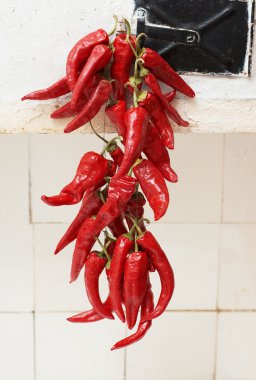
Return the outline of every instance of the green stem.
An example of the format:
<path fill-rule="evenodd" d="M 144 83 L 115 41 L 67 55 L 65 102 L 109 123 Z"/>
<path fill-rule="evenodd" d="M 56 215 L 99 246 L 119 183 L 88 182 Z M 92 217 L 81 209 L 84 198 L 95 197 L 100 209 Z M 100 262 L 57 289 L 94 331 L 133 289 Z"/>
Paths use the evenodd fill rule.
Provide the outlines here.
<path fill-rule="evenodd" d="M 109 37 L 113 35 L 116 31 L 118 22 L 118 17 L 115 15 L 113 15 L 114 21 L 115 19 L 115 24 L 113 28 L 108 34 Z"/>
<path fill-rule="evenodd" d="M 104 253 L 109 263 L 111 260 L 111 258 L 108 253 L 106 248 L 101 242 L 99 238 L 96 238 L 97 241 L 102 249 L 102 250 Z"/>
<path fill-rule="evenodd" d="M 131 32 L 131 27 L 129 22 L 125 17 L 124 20 L 127 30 L 127 35 L 126 40 L 128 43 L 136 58 L 137 58 L 137 50 L 135 50 L 133 45 L 132 44 L 130 40 Z"/>
<path fill-rule="evenodd" d="M 121 140 L 122 142 L 123 138 L 122 136 L 116 136 L 116 137 L 107 142 L 107 144 L 101 153 L 102 156 L 107 150 L 108 152 L 108 149 L 111 145 L 112 144 L 117 140 Z"/>
<path fill-rule="evenodd" d="M 136 231 L 135 230 L 134 236 L 135 248 L 135 252 L 138 252 L 138 245 L 137 240 L 138 236 Z"/>
<path fill-rule="evenodd" d="M 108 140 L 107 140 L 97 133 L 97 132 L 94 128 L 90 120 L 90 125 L 92 129 L 96 136 L 106 143 L 107 145 L 109 143 Z"/>
<path fill-rule="evenodd" d="M 140 40 L 142 37 L 146 37 L 146 34 L 144 33 L 142 33 L 138 35 L 136 39 L 136 52 L 137 56 L 139 56 L 141 51 L 140 46 Z"/>

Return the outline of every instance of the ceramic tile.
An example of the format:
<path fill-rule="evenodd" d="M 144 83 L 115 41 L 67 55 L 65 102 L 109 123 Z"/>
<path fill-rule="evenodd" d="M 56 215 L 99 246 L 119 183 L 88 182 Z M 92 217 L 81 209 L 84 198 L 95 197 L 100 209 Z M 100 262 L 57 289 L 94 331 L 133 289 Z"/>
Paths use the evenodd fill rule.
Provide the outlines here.
<path fill-rule="evenodd" d="M 249 313 L 246 312 L 242 313 L 219 313 L 218 334 L 217 365 L 216 380 L 256 380 L 256 362 L 255 358 L 256 344 L 256 313 Z"/>
<path fill-rule="evenodd" d="M 223 214 L 223 220 L 226 222 L 240 222 L 249 223 L 256 222 L 256 183 L 255 179 L 256 167 L 256 135 L 250 134 L 231 134 L 226 136 L 225 151 L 224 178 Z"/>
<path fill-rule="evenodd" d="M 0 365 L 0 378 L 8 380 L 34 380 L 34 364 L 33 341 L 33 318 L 32 314 L 10 314 L 6 313 L 4 314 L 0 314 L 0 358 L 1 356 Z"/>
<path fill-rule="evenodd" d="M 32 244 L 33 246 L 32 226 L 15 226 L 2 226 L 0 230 L 0 239 L 1 243 L 0 260 L 0 311 L 33 311 L 33 255 Z"/>
<path fill-rule="evenodd" d="M 10 135 L 0 135 L 0 170 L 1 176 L 0 199 L 0 224 L 3 225 L 7 224 L 11 225 L 16 224 L 25 224 L 29 223 L 29 180 L 28 175 L 29 171 L 28 166 L 28 139 L 26 136 Z"/>
<path fill-rule="evenodd" d="M 219 226 L 214 224 L 210 225 L 196 224 L 198 225 L 186 224 L 152 224 L 149 228 L 153 233 L 166 253 L 173 267 L 175 276 L 175 289 L 173 297 L 168 307 L 170 309 L 197 310 L 216 309 L 217 291 L 217 285 L 219 230 Z M 158 295 L 161 286 L 156 272 L 151 275 L 154 287 Z"/>
<path fill-rule="evenodd" d="M 212 380 L 214 372 L 215 329 L 216 323 L 216 316 L 214 312 L 204 313 L 194 313 L 168 312 L 153 322 L 153 326 L 144 339 L 135 345 L 131 346 L 127 349 L 127 380 L 142 380 L 140 379 L 154 380 L 158 379 L 165 380 L 175 379 L 176 380 Z"/>
<path fill-rule="evenodd" d="M 219 298 L 219 307 L 222 309 L 256 309 L 256 254 L 256 225 L 223 225 L 221 228 L 221 240 L 220 263 L 220 275 Z"/>
<path fill-rule="evenodd" d="M 67 315 L 62 313 L 52 314 L 45 313 L 36 315 L 36 352 L 37 374 L 37 380 L 53 380 L 60 379 L 64 380 L 77 379 L 100 380 L 104 379 L 109 380 L 120 380 L 123 378 L 124 366 L 124 352 L 120 350 L 116 352 L 111 352 L 110 349 L 114 342 L 124 336 L 124 328 L 122 324 L 117 321 L 103 321 L 88 325 L 84 324 L 72 324 L 66 321 Z"/>

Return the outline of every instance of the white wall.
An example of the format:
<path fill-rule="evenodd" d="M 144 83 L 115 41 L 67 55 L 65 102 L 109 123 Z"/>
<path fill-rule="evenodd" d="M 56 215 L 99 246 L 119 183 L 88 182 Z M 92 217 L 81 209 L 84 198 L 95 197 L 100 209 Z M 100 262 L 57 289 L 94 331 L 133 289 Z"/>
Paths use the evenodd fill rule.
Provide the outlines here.
<path fill-rule="evenodd" d="M 51 208 L 40 202 L 41 193 L 53 194 L 69 181 L 82 154 L 93 147 L 98 152 L 102 146 L 93 135 L 67 135 L 0 136 L 0 171 L 1 175 L 0 206 L 0 377 L 6 380 L 82 380 L 126 380 L 256 380 L 255 354 L 256 350 L 256 184 L 255 180 L 256 164 L 256 136 L 245 134 L 230 135 L 176 134 L 176 150 L 171 155 L 173 166 L 179 174 L 180 180 L 177 185 L 170 185 L 171 203 L 168 213 L 160 223 L 153 223 L 150 227 L 160 241 L 173 265 L 176 278 L 175 293 L 166 313 L 155 321 L 151 330 L 144 340 L 124 351 L 109 352 L 111 345 L 126 334 L 125 328 L 118 320 L 99 322 L 94 325 L 72 325 L 66 321 L 66 317 L 90 307 L 86 298 L 82 278 L 72 285 L 68 284 L 70 264 L 73 246 L 68 247 L 56 257 L 52 254 L 56 244 L 76 212 L 76 207 Z M 160 291 L 156 275 L 152 275 L 155 291 Z M 147 209 L 146 216 L 152 216 L 151 212 Z"/>
<path fill-rule="evenodd" d="M 133 0 L 122 1 L 116 0 L 108 2 L 97 0 L 90 2 L 63 0 L 37 0 L 24 2 L 20 0 L 10 0 L 1 4 L 0 15 L 0 45 L 1 49 L 0 72 L 0 132 L 41 132 L 45 133 L 62 131 L 65 124 L 59 121 L 51 121 L 48 116 L 58 102 L 54 101 L 39 104 L 35 102 L 20 103 L 20 97 L 34 89 L 46 87 L 64 74 L 67 54 L 76 41 L 87 33 L 100 27 L 111 29 L 113 24 L 112 18 L 113 14 L 130 17 L 133 7 Z M 251 78 L 232 78 L 188 75 L 187 79 L 197 93 L 197 99 L 189 100 L 182 97 L 176 103 L 179 110 L 191 123 L 190 132 L 209 132 L 256 131 L 256 78 L 254 74 Z M 256 67 L 256 57 L 254 53 L 253 60 L 253 74 Z"/>

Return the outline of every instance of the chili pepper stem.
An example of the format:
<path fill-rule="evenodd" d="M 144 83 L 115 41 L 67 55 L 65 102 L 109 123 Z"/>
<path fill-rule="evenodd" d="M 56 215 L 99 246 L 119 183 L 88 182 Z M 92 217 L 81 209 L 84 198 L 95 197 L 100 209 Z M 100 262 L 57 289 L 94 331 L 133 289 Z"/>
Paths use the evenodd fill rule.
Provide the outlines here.
<path fill-rule="evenodd" d="M 122 19 L 124 20 L 127 30 L 127 35 L 126 40 L 128 43 L 136 58 L 137 58 L 137 50 L 135 50 L 130 40 L 131 32 L 131 27 L 129 22 L 126 18 Z"/>
<path fill-rule="evenodd" d="M 109 263 L 110 261 L 111 263 L 111 258 L 108 253 L 106 248 L 101 242 L 99 238 L 97 237 L 96 239 L 102 249 L 102 250 L 104 253 Z"/>
<path fill-rule="evenodd" d="M 115 15 L 113 15 L 113 16 L 115 23 L 114 27 L 113 28 L 108 34 L 109 37 L 113 35 L 116 31 L 118 22 L 118 17 Z"/>
<path fill-rule="evenodd" d="M 92 129 L 96 136 L 106 143 L 107 145 L 109 143 L 108 140 L 107 140 L 97 133 L 97 132 L 94 128 L 91 121 L 89 122 Z"/>
<path fill-rule="evenodd" d="M 102 156 L 106 151 L 108 151 L 108 150 L 112 143 L 116 141 L 117 140 L 118 140 L 122 141 L 123 139 L 123 137 L 121 136 L 117 136 L 115 137 L 109 141 L 105 140 L 105 141 L 107 145 L 106 145 L 101 153 Z"/>

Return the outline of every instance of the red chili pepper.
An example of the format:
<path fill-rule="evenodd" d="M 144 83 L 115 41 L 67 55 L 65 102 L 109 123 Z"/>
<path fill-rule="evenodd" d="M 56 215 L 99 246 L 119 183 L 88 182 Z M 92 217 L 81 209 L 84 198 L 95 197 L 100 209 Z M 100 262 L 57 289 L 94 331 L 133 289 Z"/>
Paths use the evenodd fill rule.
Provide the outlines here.
<path fill-rule="evenodd" d="M 66 104 L 55 111 L 51 114 L 51 118 L 55 119 L 72 117 L 73 116 L 77 115 L 83 108 L 89 100 L 93 94 L 99 84 L 99 82 L 104 78 L 100 75 L 98 74 L 92 77 L 90 84 L 87 89 L 84 93 L 80 100 L 75 109 L 71 107 L 71 101 L 70 101 Z"/>
<path fill-rule="evenodd" d="M 86 190 L 100 183 L 105 176 L 108 170 L 108 162 L 105 158 L 98 154 L 94 152 L 87 152 L 81 159 L 77 169 L 76 174 L 73 180 L 66 186 L 62 189 L 59 195 L 48 197 L 44 195 L 41 198 L 45 203 L 51 206 L 71 205 L 80 202 Z"/>
<path fill-rule="evenodd" d="M 144 66 L 152 72 L 159 80 L 168 85 L 172 87 L 178 91 L 190 97 L 194 97 L 195 95 L 194 91 L 190 87 L 172 68 L 157 52 L 152 50 L 148 48 L 144 48 L 141 57 L 144 63 Z"/>
<path fill-rule="evenodd" d="M 143 322 L 140 321 L 137 331 L 135 333 L 116 343 L 111 349 L 112 350 L 123 348 L 135 343 L 142 339 L 150 328 L 152 324 L 152 320 L 146 320 Z M 154 299 L 152 291 L 150 281 L 148 284 L 147 290 L 142 303 L 141 308 L 141 318 L 145 318 L 148 314 L 152 312 L 154 308 Z"/>
<path fill-rule="evenodd" d="M 83 224 L 78 233 L 73 255 L 71 268 L 70 283 L 75 281 L 78 277 L 80 272 L 83 267 L 88 256 L 92 248 L 95 243 L 95 239 L 98 235 L 93 233 L 95 226 L 95 218 L 91 217 L 86 219 Z"/>
<path fill-rule="evenodd" d="M 119 100 L 116 104 L 107 106 L 105 111 L 107 116 L 113 124 L 117 129 L 118 135 L 123 137 L 123 143 L 124 143 L 126 135 L 126 125 L 124 120 L 124 116 L 126 111 L 126 105 L 125 101 L 121 100 Z"/>
<path fill-rule="evenodd" d="M 142 249 L 148 254 L 151 260 L 154 267 L 155 267 L 159 274 L 161 282 L 161 291 L 159 299 L 156 307 L 153 312 L 149 313 L 147 316 L 142 318 L 142 322 L 156 318 L 162 314 L 165 310 L 172 296 L 174 288 L 174 276 L 172 268 L 165 254 L 151 232 L 147 231 L 136 241 Z"/>
<path fill-rule="evenodd" d="M 177 174 L 173 170 L 170 165 L 170 158 L 167 149 L 166 149 L 156 128 L 151 122 L 148 123 L 148 129 L 143 150 L 148 159 L 157 167 L 165 179 L 171 182 L 177 182 L 178 180 Z"/>
<path fill-rule="evenodd" d="M 104 318 L 114 319 L 112 313 L 105 307 L 100 298 L 99 291 L 99 278 L 107 263 L 107 259 L 99 256 L 99 252 L 91 252 L 88 257 L 85 263 L 85 273 L 84 278 L 87 295 L 90 302 L 97 314 Z"/>
<path fill-rule="evenodd" d="M 135 191 L 136 179 L 127 175 L 116 179 L 114 176 L 109 185 L 107 201 L 106 202 L 99 211 L 96 217 L 95 222 L 95 231 L 100 232 L 104 228 L 112 223 L 124 210 L 129 200 Z"/>
<path fill-rule="evenodd" d="M 89 34 L 78 41 L 72 49 L 69 54 L 67 60 L 66 70 L 67 74 L 67 80 L 70 90 L 73 91 L 79 76 L 79 72 L 84 65 L 86 61 L 90 55 L 92 50 L 95 46 L 100 44 L 104 44 L 109 45 L 109 38 L 107 33 L 102 29 L 98 30 Z"/>
<path fill-rule="evenodd" d="M 166 115 L 158 98 L 152 93 L 148 92 L 148 93 L 145 99 L 140 101 L 140 106 L 145 108 L 148 112 L 151 120 L 156 127 L 163 141 L 164 145 L 170 149 L 174 149 L 174 136 L 173 132 L 172 127 Z"/>
<path fill-rule="evenodd" d="M 119 216 L 111 223 L 108 226 L 112 233 L 114 237 L 118 238 L 118 236 L 122 235 L 127 233 L 127 230 L 124 224 L 123 220 L 121 216 Z"/>
<path fill-rule="evenodd" d="M 111 93 L 112 89 L 111 83 L 106 80 L 101 80 L 98 86 L 92 96 L 86 104 L 80 113 L 68 124 L 64 130 L 65 133 L 69 133 L 77 129 L 85 124 L 91 120 L 98 112 L 102 106 L 108 99 Z"/>
<path fill-rule="evenodd" d="M 124 157 L 122 150 L 116 145 L 118 144 L 113 145 L 109 151 L 108 149 L 108 151 L 116 165 L 121 166 L 122 161 L 123 159 L 123 155 Z"/>
<path fill-rule="evenodd" d="M 136 322 L 138 313 L 140 307 L 146 292 L 147 285 L 148 271 L 148 263 L 147 252 L 132 252 L 126 259 L 124 269 L 124 298 L 126 311 L 126 315 L 127 325 L 129 329 L 133 328 Z"/>
<path fill-rule="evenodd" d="M 59 242 L 54 252 L 54 255 L 58 253 L 74 240 L 76 239 L 80 229 L 85 220 L 90 217 L 96 214 L 102 206 L 102 202 L 97 194 L 91 189 L 88 189 L 83 199 L 81 207 L 77 215 L 72 223 L 68 229 Z"/>
<path fill-rule="evenodd" d="M 134 167 L 133 170 L 134 174 L 138 180 L 143 191 L 150 205 L 154 212 L 154 217 L 156 221 L 160 219 L 166 212 L 169 204 L 169 195 L 167 186 L 163 177 L 159 170 L 148 160 L 144 160 Z"/>
<path fill-rule="evenodd" d="M 27 100 L 46 100 L 56 98 L 64 95 L 69 93 L 70 91 L 69 87 L 67 83 L 67 79 L 68 78 L 64 77 L 49 87 L 45 89 L 35 91 L 30 93 L 26 95 L 21 98 L 22 101 Z"/>
<path fill-rule="evenodd" d="M 171 91 L 172 92 L 167 93 L 164 95 L 165 97 L 168 101 L 168 102 L 172 102 L 176 95 L 176 90 L 175 90 Z"/>
<path fill-rule="evenodd" d="M 93 48 L 89 57 L 80 75 L 74 88 L 73 93 L 71 100 L 71 107 L 75 109 L 81 98 L 82 91 L 87 89 L 93 76 L 103 69 L 108 65 L 112 56 L 112 52 L 108 46 L 104 45 L 98 45 Z"/>
<path fill-rule="evenodd" d="M 138 225 L 142 231 L 145 231 L 146 229 L 143 221 L 139 219 L 142 219 L 144 215 L 144 207 L 142 206 L 138 206 L 130 207 L 128 204 L 125 210 L 126 220 L 126 221 L 129 228 L 130 229 L 132 228 L 134 224 L 133 220 L 137 220 L 136 221 L 140 220 L 140 223 L 139 221 Z"/>
<path fill-rule="evenodd" d="M 121 321 L 125 323 L 125 318 L 122 306 L 122 284 L 124 271 L 125 261 L 128 254 L 132 248 L 134 244 L 132 240 L 130 240 L 126 235 L 122 235 L 117 239 L 111 262 L 110 269 L 109 278 L 110 278 L 109 282 L 110 294 L 112 309 L 116 314 Z"/>
<path fill-rule="evenodd" d="M 150 89 L 155 93 L 160 100 L 164 107 L 167 111 L 169 115 L 177 124 L 185 127 L 189 125 L 189 123 L 188 122 L 183 120 L 177 111 L 171 105 L 164 95 L 156 78 L 152 73 L 149 73 L 145 78 L 145 82 Z"/>
<path fill-rule="evenodd" d="M 125 121 L 127 129 L 125 141 L 125 150 L 123 159 L 120 167 L 115 176 L 116 177 L 120 177 L 128 173 L 131 167 L 139 157 L 142 151 L 144 144 L 146 134 L 147 130 L 148 120 L 148 113 L 145 109 L 140 107 L 135 107 L 137 108 L 132 108 L 125 113 Z"/>
<path fill-rule="evenodd" d="M 114 97 L 117 100 L 125 100 L 125 93 L 124 84 L 129 81 L 129 77 L 131 65 L 135 57 L 130 45 L 127 39 L 129 38 L 132 45 L 135 49 L 136 36 L 130 35 L 132 36 L 128 37 L 125 33 L 120 33 L 122 34 L 117 35 L 113 43 L 114 49 L 113 58 L 113 62 L 111 66 L 111 76 L 115 81 L 113 85 Z"/>
<path fill-rule="evenodd" d="M 103 229 L 116 219 L 123 211 L 127 203 L 135 190 L 136 181 L 133 177 L 125 176 L 118 179 L 112 179 L 109 185 L 108 196 L 106 203 L 102 206 L 97 215 L 95 220 L 88 225 L 87 220 L 83 224 L 79 232 L 73 256 L 71 271 L 71 278 L 70 283 L 76 280 L 95 241 L 95 239 Z"/>
<path fill-rule="evenodd" d="M 99 321 L 103 319 L 104 318 L 99 315 L 98 315 L 94 309 L 90 309 L 92 310 L 85 311 L 68 318 L 66 319 L 70 322 L 75 323 L 87 323 Z M 104 308 L 105 309 L 107 309 L 110 314 L 112 310 L 110 296 L 108 296 L 108 297 L 104 303 L 103 302 Z"/>

